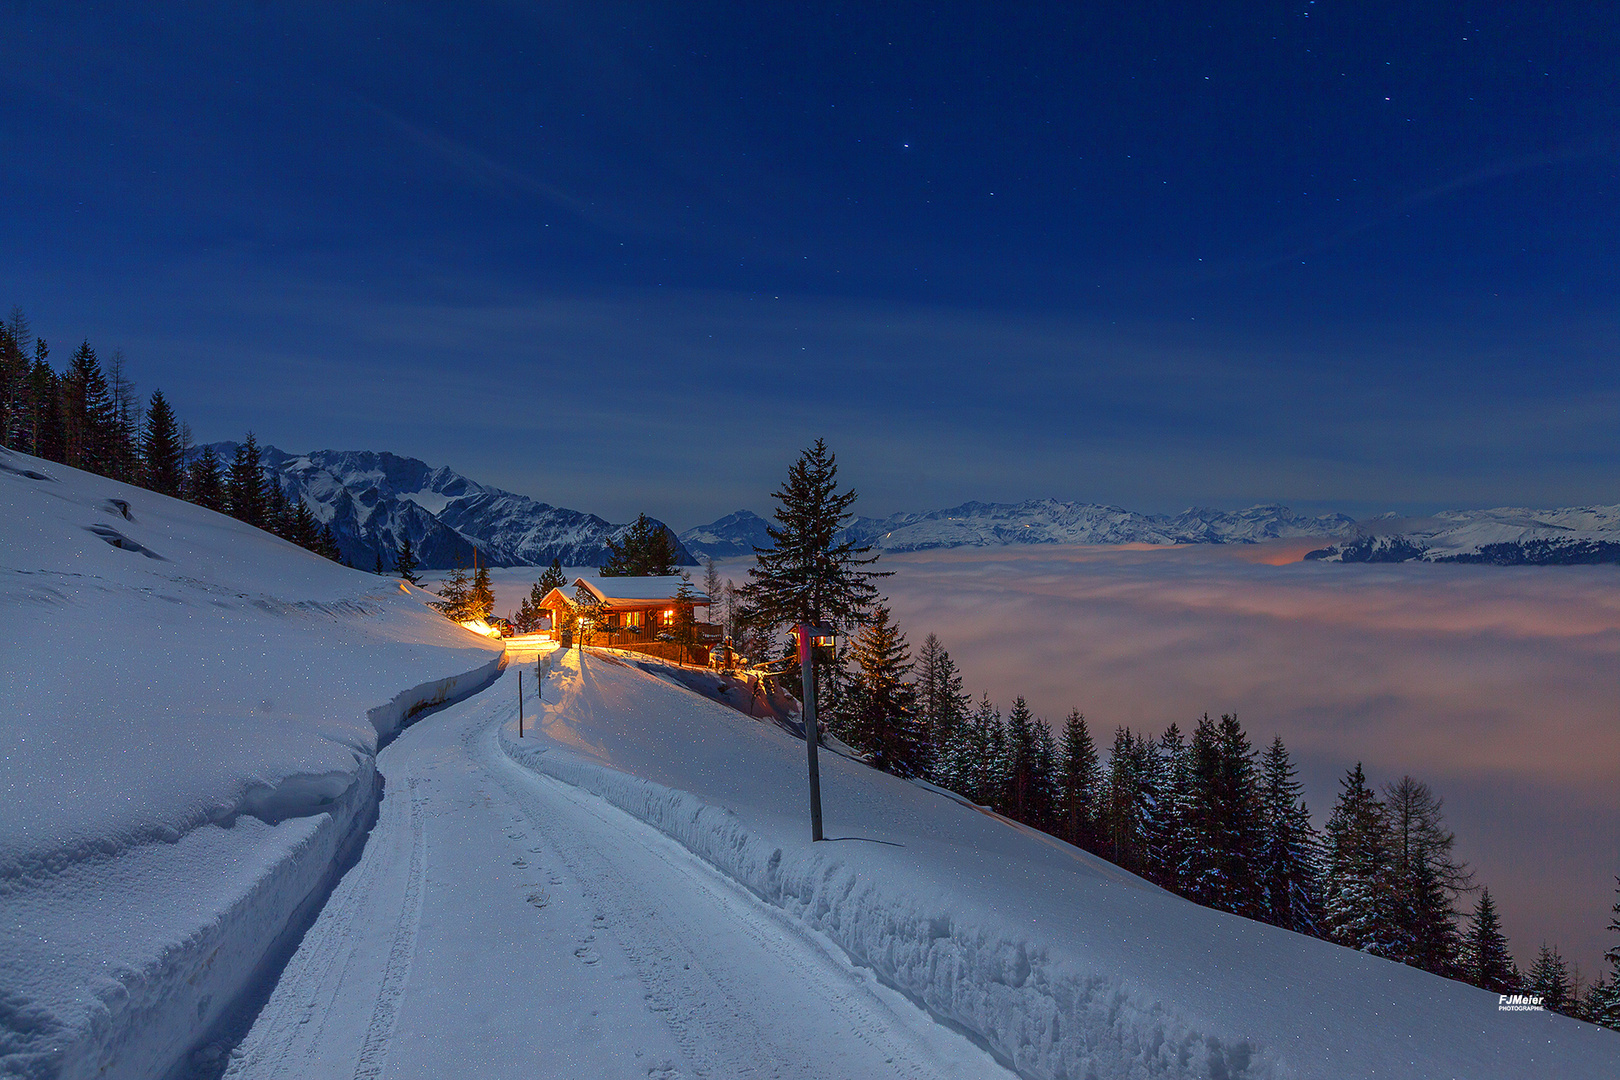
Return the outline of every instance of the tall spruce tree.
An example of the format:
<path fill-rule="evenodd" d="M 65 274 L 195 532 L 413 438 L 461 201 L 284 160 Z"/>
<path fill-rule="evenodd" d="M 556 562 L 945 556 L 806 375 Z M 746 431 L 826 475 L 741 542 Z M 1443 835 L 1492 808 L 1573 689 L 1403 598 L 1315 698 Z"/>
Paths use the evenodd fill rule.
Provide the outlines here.
<path fill-rule="evenodd" d="M 856 491 L 839 491 L 835 456 L 819 438 L 790 468 L 786 482 L 774 492 L 776 525 L 766 527 L 773 547 L 756 550 L 756 565 L 748 570 L 751 580 L 739 590 L 749 622 L 774 626 L 786 623 L 830 624 L 846 629 L 859 623 L 880 597 L 872 580 L 887 573 L 862 569 L 876 560 L 868 548 L 836 537 L 851 518 Z"/>
<path fill-rule="evenodd" d="M 420 584 L 420 579 L 416 572 L 418 562 L 409 536 L 402 536 L 397 547 L 392 569 L 399 578 L 413 585 Z"/>
<path fill-rule="evenodd" d="M 261 455 L 254 432 L 249 431 L 238 446 L 226 474 L 225 485 L 228 512 L 234 517 L 256 527 L 264 527 L 266 521 L 265 488 L 260 460 Z"/>
<path fill-rule="evenodd" d="M 68 441 L 64 383 L 48 362 L 49 348 L 45 338 L 35 338 L 34 359 L 29 376 L 29 412 L 27 420 L 31 445 L 28 452 L 51 461 L 68 464 Z"/>
<path fill-rule="evenodd" d="M 1567 964 L 1560 954 L 1556 946 L 1550 947 L 1543 943 L 1528 978 L 1528 991 L 1540 997 L 1545 1008 L 1554 1012 L 1568 1013 L 1572 1005 L 1572 987 Z"/>
<path fill-rule="evenodd" d="M 185 497 L 190 501 L 207 509 L 223 512 L 228 511 L 228 498 L 219 460 L 212 447 L 203 447 L 192 459 L 187 468 L 184 489 Z"/>
<path fill-rule="evenodd" d="M 1118 865 L 1138 874 L 1148 875 L 1148 840 L 1151 806 L 1155 793 L 1151 788 L 1155 772 L 1149 759 L 1155 754 L 1152 746 L 1126 728 L 1117 727 L 1107 769 L 1105 856 Z"/>
<path fill-rule="evenodd" d="M 1060 836 L 1069 842 L 1090 851 L 1097 852 L 1100 843 L 1099 827 L 1102 774 L 1095 745 L 1083 715 L 1077 710 L 1072 710 L 1066 720 L 1059 749 L 1057 822 Z"/>
<path fill-rule="evenodd" d="M 935 634 L 929 633 L 918 651 L 916 684 L 920 716 L 935 758 L 942 758 L 952 730 L 965 719 L 971 699 L 963 690 L 962 678 L 948 652 Z"/>
<path fill-rule="evenodd" d="M 1261 790 L 1263 833 L 1261 848 L 1261 919 L 1283 928 L 1317 935 L 1320 915 L 1318 868 L 1320 860 L 1319 842 L 1295 776 L 1297 772 L 1279 735 L 1275 737 L 1262 759 Z"/>
<path fill-rule="evenodd" d="M 920 722 L 915 688 L 905 680 L 913 667 L 905 634 L 892 622 L 888 608 L 879 604 L 846 650 L 854 666 L 838 707 L 827 711 L 837 733 L 854 747 L 872 755 L 875 766 L 907 776 L 916 775 L 926 766 L 926 741 Z"/>
<path fill-rule="evenodd" d="M 1517 992 L 1520 980 L 1510 955 L 1507 941 L 1502 930 L 1488 887 L 1482 889 L 1480 898 L 1464 935 L 1460 963 L 1460 973 L 1465 980 L 1482 989 L 1501 994 Z"/>
<path fill-rule="evenodd" d="M 1620 941 L 1603 954 L 1608 969 L 1589 987 L 1577 1014 L 1601 1026 L 1620 1031 Z M 1611 919 L 1606 929 L 1612 933 L 1620 933 L 1620 877 L 1616 877 L 1617 898 L 1611 910 Z"/>
<path fill-rule="evenodd" d="M 1149 863 L 1154 881 L 1167 889 L 1185 895 L 1189 878 L 1189 855 L 1192 792 L 1192 751 L 1177 725 L 1172 722 L 1160 738 L 1155 752 L 1158 762 L 1158 790 L 1147 838 Z"/>
<path fill-rule="evenodd" d="M 63 394 L 65 399 L 64 420 L 66 464 L 103 475 L 111 475 L 113 470 L 114 418 L 112 400 L 95 350 L 86 339 L 75 353 L 62 380 Z"/>
<path fill-rule="evenodd" d="M 490 572 L 487 565 L 478 565 L 475 571 L 471 587 L 471 599 L 475 618 L 488 620 L 493 615 L 494 597 Z"/>
<path fill-rule="evenodd" d="M 1342 791 L 1326 827 L 1323 893 L 1323 926 L 1330 940 L 1360 950 L 1388 956 L 1398 935 L 1394 927 L 1391 843 L 1386 810 L 1368 784 L 1359 762 L 1341 782 Z"/>
<path fill-rule="evenodd" d="M 470 621 L 477 617 L 477 601 L 473 594 L 473 583 L 464 566 L 456 566 L 436 592 L 443 599 L 433 604 L 450 620 L 458 623 Z"/>
<path fill-rule="evenodd" d="M 19 448 L 17 440 L 21 430 L 21 417 L 26 397 L 28 364 L 24 349 L 14 324 L 27 322 L 20 308 L 14 308 L 12 324 L 0 325 L 0 446 Z"/>
<path fill-rule="evenodd" d="M 320 524 L 304 499 L 300 497 L 298 501 L 292 506 L 288 514 L 289 525 L 287 539 L 305 549 L 318 554 L 325 554 L 320 550 L 321 542 L 321 531 Z"/>
<path fill-rule="evenodd" d="M 144 486 L 161 494 L 178 497 L 182 491 L 184 475 L 183 450 L 180 431 L 173 411 L 160 389 L 155 389 L 149 400 L 140 439 L 141 478 Z"/>

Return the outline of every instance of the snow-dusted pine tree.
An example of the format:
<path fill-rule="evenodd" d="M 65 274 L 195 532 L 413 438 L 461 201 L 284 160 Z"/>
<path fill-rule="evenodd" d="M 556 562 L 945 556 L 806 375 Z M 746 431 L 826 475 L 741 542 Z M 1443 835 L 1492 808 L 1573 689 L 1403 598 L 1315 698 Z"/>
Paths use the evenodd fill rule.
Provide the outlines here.
<path fill-rule="evenodd" d="M 1488 887 L 1482 889 L 1480 898 L 1464 934 L 1459 967 L 1464 980 L 1483 989 L 1497 993 L 1510 993 L 1519 990 L 1520 979 L 1510 954 Z"/>
<path fill-rule="evenodd" d="M 1320 855 L 1318 839 L 1301 796 L 1301 786 L 1295 778 L 1295 769 L 1280 736 L 1276 736 L 1262 759 L 1261 796 L 1264 835 L 1261 850 L 1261 919 L 1277 926 L 1316 935 L 1320 913 L 1318 882 Z"/>
<path fill-rule="evenodd" d="M 851 643 L 847 654 L 855 665 L 836 710 L 828 710 L 838 735 L 857 748 L 872 755 L 874 765 L 904 775 L 917 775 L 926 765 L 926 738 L 919 720 L 915 687 L 905 681 L 913 665 L 904 633 L 891 620 L 888 608 L 880 603 Z"/>
<path fill-rule="evenodd" d="M 1527 991 L 1541 998 L 1543 1006 L 1552 1011 L 1568 1013 L 1572 1003 L 1572 988 L 1566 961 L 1561 956 L 1556 946 L 1551 947 L 1542 943 L 1537 959 L 1529 974 Z"/>
<path fill-rule="evenodd" d="M 1341 782 L 1343 790 L 1327 824 L 1324 861 L 1323 902 L 1323 927 L 1329 939 L 1356 949 L 1388 956 L 1396 935 L 1393 925 L 1393 890 L 1390 878 L 1390 837 L 1385 809 L 1368 784 L 1359 761 Z"/>
<path fill-rule="evenodd" d="M 1059 748 L 1057 792 L 1057 823 L 1060 836 L 1071 843 L 1095 852 L 1099 844 L 1099 825 L 1102 776 L 1095 745 L 1083 715 L 1074 709 L 1066 720 Z"/>

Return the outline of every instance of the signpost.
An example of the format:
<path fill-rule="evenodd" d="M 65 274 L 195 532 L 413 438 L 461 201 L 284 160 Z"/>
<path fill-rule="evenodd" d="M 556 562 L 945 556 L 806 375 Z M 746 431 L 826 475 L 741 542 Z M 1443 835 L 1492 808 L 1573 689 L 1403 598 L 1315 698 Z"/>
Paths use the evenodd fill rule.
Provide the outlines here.
<path fill-rule="evenodd" d="M 520 739 L 524 737 L 523 695 L 522 680 L 522 672 L 520 668 L 517 675 L 519 714 L 519 733 Z"/>

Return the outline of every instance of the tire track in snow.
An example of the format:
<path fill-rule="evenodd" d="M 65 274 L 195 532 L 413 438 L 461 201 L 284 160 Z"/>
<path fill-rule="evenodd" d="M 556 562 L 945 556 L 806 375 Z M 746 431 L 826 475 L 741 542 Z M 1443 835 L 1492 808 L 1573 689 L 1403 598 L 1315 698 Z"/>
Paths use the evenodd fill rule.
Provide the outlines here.
<path fill-rule="evenodd" d="M 486 765 L 552 851 L 583 885 L 600 912 L 597 924 L 611 931 L 640 977 L 648 1008 L 664 1016 L 697 1076 L 770 1078 L 781 1080 L 841 1075 L 806 1042 L 782 1043 L 780 1017 L 757 1013 L 763 1006 L 759 988 L 729 960 L 734 944 L 717 950 L 694 919 L 667 905 L 661 909 L 648 903 L 649 882 L 627 878 L 615 864 L 614 853 L 598 849 L 581 833 L 564 831 L 555 809 L 546 805 L 553 797 L 601 825 L 590 834 L 614 836 L 641 858 L 652 857 L 685 888 L 701 894 L 708 907 L 724 912 L 726 927 L 746 938 L 746 947 L 768 953 L 808 995 L 836 1015 L 848 1038 L 864 1043 L 885 1062 L 885 1075 L 920 1080 L 949 1075 L 932 1061 L 918 1060 L 918 1045 L 894 1034 L 930 1020 L 898 1012 L 920 1009 L 893 991 L 878 992 L 875 975 L 852 967 L 844 953 L 786 913 L 770 907 L 652 828 L 593 796 L 552 777 L 527 771 L 505 756 L 495 744 L 496 728 L 469 732 L 469 753 Z"/>
<path fill-rule="evenodd" d="M 412 846 L 404 899 L 399 920 L 396 925 L 374 1011 L 366 1033 L 354 1074 L 355 1080 L 371 1080 L 380 1075 L 384 1067 L 414 954 L 421 913 L 426 852 L 425 810 L 426 798 L 418 793 L 419 779 L 413 776 L 409 781 Z"/>

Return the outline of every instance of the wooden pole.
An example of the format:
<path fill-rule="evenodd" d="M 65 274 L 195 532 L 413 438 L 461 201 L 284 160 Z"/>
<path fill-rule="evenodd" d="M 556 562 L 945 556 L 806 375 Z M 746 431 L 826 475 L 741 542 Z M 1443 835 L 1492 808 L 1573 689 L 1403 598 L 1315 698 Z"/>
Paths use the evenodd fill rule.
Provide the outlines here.
<path fill-rule="evenodd" d="M 803 695 L 802 710 L 806 741 L 810 796 L 812 842 L 823 840 L 818 758 L 819 732 L 815 715 L 815 681 L 813 669 L 813 644 L 812 629 L 807 623 L 798 626 L 798 655 L 801 666 Z"/>
<path fill-rule="evenodd" d="M 523 697 L 522 680 L 522 672 L 520 668 L 518 672 L 518 693 L 519 715 L 519 731 L 520 739 L 524 737 Z"/>

